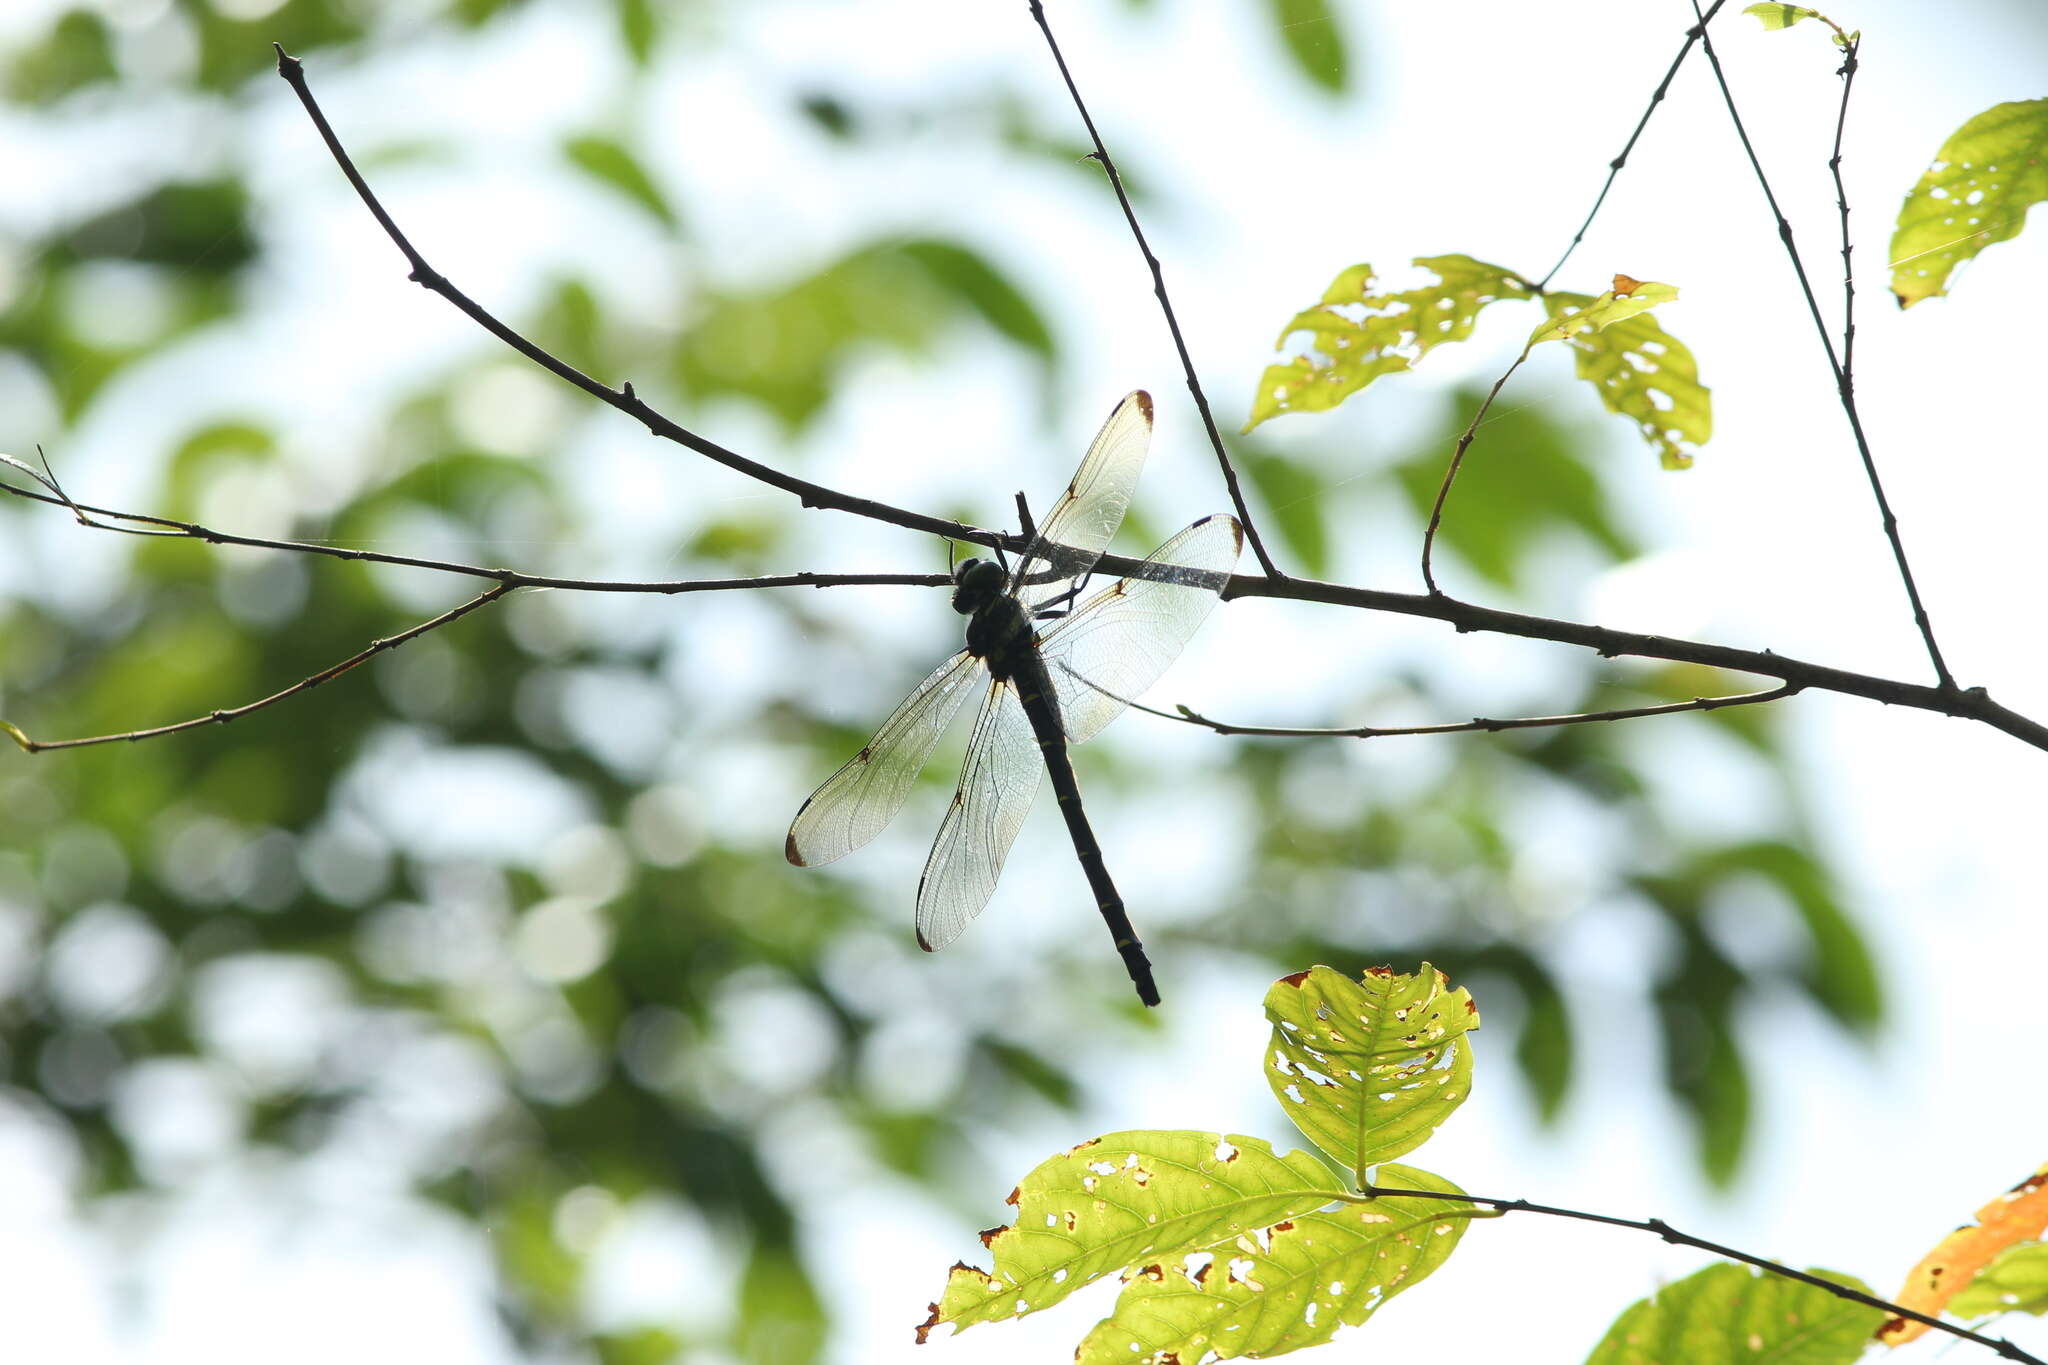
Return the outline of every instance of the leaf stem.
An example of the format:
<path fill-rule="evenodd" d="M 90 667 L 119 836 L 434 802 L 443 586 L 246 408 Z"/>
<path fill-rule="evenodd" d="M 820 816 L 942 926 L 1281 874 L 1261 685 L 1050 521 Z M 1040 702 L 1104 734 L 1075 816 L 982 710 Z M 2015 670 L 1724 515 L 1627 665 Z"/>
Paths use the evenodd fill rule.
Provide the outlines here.
<path fill-rule="evenodd" d="M 1436 597 L 1443 595 L 1435 579 L 1432 562 L 1433 548 L 1450 492 L 1459 472 L 1465 455 L 1475 437 L 1478 427 L 1507 381 L 1528 358 L 1530 348 L 1526 345 L 1522 352 L 1494 384 L 1458 439 L 1433 503 L 1423 539 L 1421 554 L 1421 571 L 1429 596 Z"/>

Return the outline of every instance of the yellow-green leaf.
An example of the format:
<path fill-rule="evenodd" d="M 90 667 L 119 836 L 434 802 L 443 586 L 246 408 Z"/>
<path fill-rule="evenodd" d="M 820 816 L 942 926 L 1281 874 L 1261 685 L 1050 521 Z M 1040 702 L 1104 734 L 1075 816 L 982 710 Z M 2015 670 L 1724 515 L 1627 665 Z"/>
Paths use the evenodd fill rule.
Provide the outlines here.
<path fill-rule="evenodd" d="M 1469 338 L 1481 309 L 1500 299 L 1529 297 L 1530 287 L 1511 271 L 1461 255 L 1418 258 L 1413 263 L 1434 273 L 1435 281 L 1407 291 L 1373 294 L 1377 281 L 1369 265 L 1354 265 L 1338 275 L 1316 306 L 1296 314 L 1283 329 L 1276 346 L 1283 350 L 1297 333 L 1308 333 L 1309 352 L 1267 368 L 1258 384 L 1246 430 L 1285 412 L 1329 410 L 1382 375 L 1408 369 L 1435 345 Z"/>
<path fill-rule="evenodd" d="M 1388 1197 L 1291 1219 L 1212 1249 L 1145 1262 L 1128 1272 L 1114 1311 L 1090 1332 L 1076 1353 L 1077 1365 L 1161 1365 L 1165 1362 L 1269 1357 L 1328 1341 L 1340 1326 L 1359 1326 L 1391 1297 L 1421 1281 L 1449 1257 L 1469 1220 L 1470 1206 L 1463 1201 Z M 1380 1178 L 1391 1187 L 1459 1193 L 1453 1184 L 1421 1169 L 1387 1165 Z"/>
<path fill-rule="evenodd" d="M 1009 1197 L 1017 1212 L 1015 1224 L 983 1232 L 982 1241 L 994 1254 L 992 1273 L 962 1264 L 954 1266 L 941 1299 L 918 1331 L 920 1341 L 936 1326 L 950 1323 L 958 1330 L 978 1323 L 1008 1320 L 1050 1306 L 1084 1285 L 1145 1259 L 1200 1250 L 1323 1207 L 1346 1192 L 1325 1166 L 1305 1151 L 1278 1156 L 1266 1142 L 1250 1138 L 1189 1131 L 1131 1131 L 1107 1135 L 1050 1158 L 1033 1170 Z"/>
<path fill-rule="evenodd" d="M 1664 1365 L 1677 1361 L 1740 1361 L 1747 1365 L 1845 1365 L 1862 1354 L 1883 1315 L 1880 1310 L 1834 1296 L 1821 1288 L 1732 1263 L 1717 1263 L 1672 1284 L 1625 1310 L 1588 1358 L 1587 1365 Z M 1851 1276 L 1815 1269 L 1814 1274 L 1868 1294 L 1868 1288 Z"/>
<path fill-rule="evenodd" d="M 1667 284 L 1640 281 L 1617 273 L 1612 289 L 1589 301 L 1580 295 L 1552 296 L 1566 301 L 1562 307 L 1552 307 L 1550 319 L 1532 332 L 1527 345 L 1530 349 L 1546 341 L 1573 339 L 1600 331 L 1678 297 L 1678 288 Z"/>
<path fill-rule="evenodd" d="M 1469 1093 L 1472 1061 L 1467 1031 L 1479 1025 L 1477 1009 L 1466 990 L 1450 988 L 1443 974 L 1425 963 L 1417 974 L 1397 974 L 1389 968 L 1370 968 L 1359 983 L 1324 965 L 1283 978 L 1268 990 L 1264 1008 L 1274 1027 L 1266 1068 L 1268 1083 L 1301 1132 L 1344 1168 L 1356 1172 L 1419 1147 Z"/>
<path fill-rule="evenodd" d="M 1596 330 L 1575 332 L 1568 339 L 1574 349 L 1577 376 L 1593 384 L 1607 409 L 1634 420 L 1647 443 L 1657 452 L 1665 469 L 1686 469 L 1713 431 L 1710 390 L 1699 382 L 1697 362 L 1690 351 L 1646 313 L 1616 321 Z M 1553 293 L 1544 300 L 1554 317 L 1571 309 L 1581 318 L 1596 302 L 1585 295 Z"/>
<path fill-rule="evenodd" d="M 2023 1241 L 2037 1241 L 2048 1226 L 2048 1163 L 1977 1210 L 1976 1221 L 1950 1232 L 1914 1266 L 1893 1302 L 1926 1314 L 1937 1314 L 1973 1283 L 1979 1274 L 2007 1249 Z M 1925 1324 L 1895 1316 L 1883 1323 L 1879 1340 L 1897 1346 L 1915 1339 L 1929 1330 Z"/>
<path fill-rule="evenodd" d="M 1756 3 L 1745 8 L 1742 13 L 1758 18 L 1767 30 L 1782 30 L 1808 19 L 1826 20 L 1818 11 L 1797 5 L 1778 3 Z"/>
<path fill-rule="evenodd" d="M 2019 235 L 2030 206 L 2048 197 L 2048 98 L 1998 104 L 1967 121 L 1948 139 L 1902 205 L 1890 249 L 1892 289 L 1902 308 L 1946 292 L 1952 272 L 1987 246 Z"/>
<path fill-rule="evenodd" d="M 2008 1247 L 1948 1303 L 1947 1310 L 1959 1318 L 1974 1319 L 2010 1312 L 2024 1312 L 2038 1315 L 2048 1313 L 2048 1244 L 2033 1240 Z"/>

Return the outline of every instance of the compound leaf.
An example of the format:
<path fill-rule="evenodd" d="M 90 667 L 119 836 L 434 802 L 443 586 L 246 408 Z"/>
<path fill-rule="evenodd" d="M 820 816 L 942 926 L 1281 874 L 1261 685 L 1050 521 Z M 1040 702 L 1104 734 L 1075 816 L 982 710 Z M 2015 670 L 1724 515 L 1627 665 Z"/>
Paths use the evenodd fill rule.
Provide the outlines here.
<path fill-rule="evenodd" d="M 1359 264 L 1339 273 L 1317 305 L 1295 315 L 1283 329 L 1276 346 L 1283 349 L 1295 333 L 1307 332 L 1311 351 L 1265 370 L 1255 392 L 1252 411 L 1244 431 L 1285 412 L 1329 410 L 1383 375 L 1408 369 L 1435 345 L 1469 338 L 1481 310 L 1497 300 L 1530 296 L 1529 286 L 1511 271 L 1462 255 L 1417 258 L 1413 263 L 1434 273 L 1435 281 L 1410 290 L 1379 294 L 1371 292 L 1378 282 L 1369 265 Z"/>
<path fill-rule="evenodd" d="M 1425 962 L 1417 974 L 1397 974 L 1387 967 L 1369 969 L 1359 983 L 1324 965 L 1283 978 L 1268 990 L 1264 1008 L 1274 1027 L 1266 1071 L 1269 1085 L 1301 1132 L 1344 1168 L 1356 1172 L 1419 1147 L 1470 1092 L 1472 1060 L 1467 1032 L 1480 1024 L 1477 1009 L 1465 989 L 1451 989 L 1444 975 Z"/>
<path fill-rule="evenodd" d="M 1880 1310 L 1834 1296 L 1824 1289 L 1736 1264 L 1719 1262 L 1662 1289 L 1624 1310 L 1589 1357 L 1586 1365 L 1660 1365 L 1675 1361 L 1743 1362 L 1747 1365 L 1844 1365 L 1861 1355 L 1882 1315 Z M 1852 1277 L 1818 1269 L 1809 1272 L 1868 1294 L 1868 1288 Z"/>
<path fill-rule="evenodd" d="M 2030 207 L 2048 197 L 2048 98 L 1997 104 L 1967 121 L 1942 145 L 1933 162 L 1903 202 L 1890 248 L 1892 289 L 1902 308 L 1947 292 L 1950 273 L 1991 244 L 2018 236 Z"/>
<path fill-rule="evenodd" d="M 1270 1357 L 1328 1341 L 1340 1326 L 1359 1326 L 1393 1295 L 1418 1283 L 1442 1264 L 1456 1247 L 1471 1209 L 1464 1201 L 1385 1197 L 1327 1212 L 1307 1214 L 1201 1252 L 1147 1262 L 1128 1271 L 1115 1310 L 1087 1335 L 1076 1354 L 1077 1365 L 1161 1365 L 1166 1362 Z M 1378 1179 L 1388 1187 L 1460 1193 L 1455 1185 L 1426 1171 L 1391 1164 L 1381 1168 Z"/>
<path fill-rule="evenodd" d="M 995 1261 L 992 1273 L 962 1264 L 954 1266 L 942 1297 L 918 1332 L 920 1342 L 937 1325 L 952 1324 L 958 1331 L 978 1323 L 1008 1320 L 1049 1306 L 1102 1276 L 1154 1257 L 1179 1255 L 1222 1244 L 1323 1207 L 1345 1193 L 1326 1166 L 1305 1151 L 1279 1156 L 1263 1140 L 1190 1131 L 1131 1131 L 1111 1134 L 1049 1158 L 1032 1171 L 1010 1196 L 1017 1221 L 981 1234 Z"/>

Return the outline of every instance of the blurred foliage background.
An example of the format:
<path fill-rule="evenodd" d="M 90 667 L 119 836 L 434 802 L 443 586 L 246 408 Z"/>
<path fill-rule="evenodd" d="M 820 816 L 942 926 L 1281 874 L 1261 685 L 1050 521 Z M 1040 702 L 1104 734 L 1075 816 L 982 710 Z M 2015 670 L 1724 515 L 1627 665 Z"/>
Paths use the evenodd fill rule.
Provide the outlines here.
<path fill-rule="evenodd" d="M 174 1199 L 221 1170 L 359 1169 L 456 1219 L 491 1255 L 496 1310 L 517 1351 L 643 1365 L 698 1351 L 765 1363 L 825 1359 L 833 1329 L 805 1232 L 800 1167 L 828 1141 L 841 1171 L 894 1173 L 950 1207 L 988 1188 L 978 1135 L 1087 1098 L 1095 1039 L 1136 1051 L 1154 1044 L 1080 900 L 1045 907 L 1075 930 L 1002 951 L 1020 916 L 992 912 L 981 957 L 921 959 L 906 926 L 925 821 L 908 815 L 894 866 L 799 874 L 782 865 L 779 825 L 946 644 L 926 614 L 865 633 L 849 597 L 789 592 L 720 600 L 520 595 L 305 698 L 220 729 L 0 764 L 0 1124 L 33 1134 L 78 1212 Z M 1128 378 L 1082 373 L 1058 262 L 991 247 L 948 216 L 740 262 L 709 245 L 646 110 L 677 63 L 758 51 L 750 6 L 644 0 L 120 0 L 7 20 L 7 137 L 36 150 L 0 242 L 0 435 L 15 454 L 41 442 L 78 497 L 245 530 L 566 573 L 669 577 L 860 567 L 937 568 L 940 552 L 874 526 L 833 533 L 897 556 L 818 558 L 799 509 L 776 497 L 645 495 L 620 461 L 689 465 L 600 410 L 520 369 L 479 332 L 321 407 L 292 357 L 386 343 L 316 316 L 260 323 L 347 240 L 388 281 L 403 273 L 281 97 L 268 43 L 294 50 L 369 174 L 418 186 L 492 151 L 394 96 L 373 133 L 351 134 L 380 71 L 415 92 L 421 60 L 483 68 L 535 11 L 623 72 L 613 108 L 591 108 L 529 172 L 538 200 L 462 203 L 469 225 L 425 232 L 428 257 L 564 357 L 752 455 L 790 464 L 874 368 L 935 388 L 968 348 L 1034 389 L 1022 442 L 1060 466 Z M 1873 961 L 1809 828 L 1777 715 L 1733 710 L 1648 724 L 1415 742 L 1391 780 L 1344 742 L 1198 740 L 1199 817 L 1229 825 L 1221 871 L 1148 932 L 1167 987 L 1205 961 L 1261 973 L 1429 958 L 1486 1002 L 1539 1115 L 1558 1116 L 1599 1042 L 1576 1030 L 1558 937 L 1594 907 L 1641 925 L 1632 954 L 1662 1059 L 1651 1075 L 1691 1119 L 1702 1174 L 1725 1183 L 1741 1170 L 1754 1100 L 1737 1025 L 1749 1001 L 1789 989 L 1859 1036 L 1884 1017 Z M 0 715 L 42 739 L 155 725 L 254 699 L 468 595 L 425 574 L 88 532 L 49 507 L 0 505 Z M 1564 394 L 1511 409 L 1486 434 L 1503 458 L 1464 482 L 1443 546 L 1491 601 L 1540 605 L 1645 549 L 1601 455 L 1627 438 Z M 1077 197 L 1079 229 L 1122 249 L 1120 222 L 1059 103 L 1005 84 L 782 81 L 752 67 L 736 139 L 758 120 L 848 159 L 936 135 Z M 1243 466 L 1286 561 L 1313 575 L 1345 575 L 1350 528 L 1369 522 L 1411 540 L 1475 392 L 1420 381 L 1409 432 L 1368 454 L 1246 442 Z M 593 1307 L 592 1266 L 610 1227 L 649 1208 L 703 1230 L 728 1266 L 729 1311 L 678 1318 Z M 1282 97 L 1360 109 L 1370 26 L 1333 26 L 1320 0 L 1244 0 Z M 1488 679 L 1398 654 L 1313 705 L 1380 725 L 1502 711 Z M 1566 656 L 1546 673 L 1543 709 L 1562 712 L 1746 689 L 1741 679 Z M 1096 809 L 1158 812 L 1153 765 L 1115 736 L 1079 755 Z M 1746 828 L 1686 821 L 1669 790 L 1699 771 L 1753 796 Z M 561 249 L 523 258 L 516 290 L 466 255 L 521 215 Z M 824 212 L 801 185 L 763 175 L 752 213 Z M 1179 196 L 1136 154 L 1126 168 L 1146 212 L 1180 212 Z M 318 183 L 322 227 L 308 239 L 301 190 Z"/>

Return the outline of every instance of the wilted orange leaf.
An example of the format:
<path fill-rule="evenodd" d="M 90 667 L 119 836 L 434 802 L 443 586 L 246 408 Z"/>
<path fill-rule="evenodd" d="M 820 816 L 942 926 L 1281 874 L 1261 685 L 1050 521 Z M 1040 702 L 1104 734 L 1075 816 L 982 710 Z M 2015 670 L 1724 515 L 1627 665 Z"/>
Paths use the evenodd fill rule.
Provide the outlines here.
<path fill-rule="evenodd" d="M 1630 296 L 1643 282 L 1625 274 L 1617 273 L 1613 276 L 1612 285 L 1612 292 L 1618 297 Z"/>
<path fill-rule="evenodd" d="M 2048 1163 L 1979 1210 L 1976 1224 L 1962 1227 L 1949 1234 L 1914 1267 L 1894 1302 L 1929 1315 L 1939 1314 L 1954 1296 L 1966 1288 L 2000 1252 L 2020 1241 L 2037 1238 L 2048 1226 Z M 1924 1324 L 1893 1316 L 1878 1329 L 1877 1340 L 1895 1346 L 1915 1339 L 1927 1330 Z"/>

